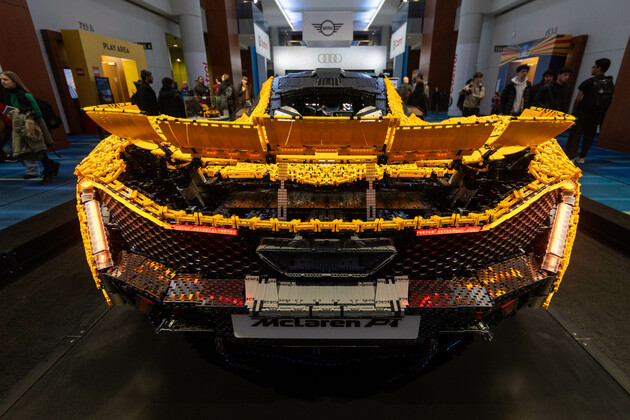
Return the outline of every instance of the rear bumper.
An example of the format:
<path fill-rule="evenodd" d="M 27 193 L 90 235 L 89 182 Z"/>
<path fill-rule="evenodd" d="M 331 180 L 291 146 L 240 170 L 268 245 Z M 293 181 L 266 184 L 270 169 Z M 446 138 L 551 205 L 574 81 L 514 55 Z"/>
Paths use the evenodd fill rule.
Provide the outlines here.
<path fill-rule="evenodd" d="M 536 296 L 545 296 L 554 279 L 536 265 L 532 254 L 512 258 L 477 271 L 473 277 L 444 280 L 429 280 L 401 278 L 380 279 L 373 282 L 313 283 L 308 284 L 251 277 L 244 279 L 209 279 L 190 274 L 180 273 L 147 258 L 123 250 L 116 265 L 101 273 L 101 279 L 110 295 L 118 294 L 143 312 L 148 313 L 161 331 L 208 331 L 225 338 L 289 341 L 315 339 L 343 340 L 344 335 L 305 335 L 303 326 L 353 330 L 366 325 L 396 327 L 417 318 L 421 321 L 413 326 L 418 331 L 401 335 L 391 334 L 391 327 L 365 336 L 348 334 L 350 340 L 420 341 L 440 333 L 479 332 L 478 322 L 491 322 L 507 316 Z M 249 319 L 251 325 L 266 327 L 259 335 L 235 334 L 234 314 L 242 321 Z M 252 290 L 252 282 L 258 286 Z"/>

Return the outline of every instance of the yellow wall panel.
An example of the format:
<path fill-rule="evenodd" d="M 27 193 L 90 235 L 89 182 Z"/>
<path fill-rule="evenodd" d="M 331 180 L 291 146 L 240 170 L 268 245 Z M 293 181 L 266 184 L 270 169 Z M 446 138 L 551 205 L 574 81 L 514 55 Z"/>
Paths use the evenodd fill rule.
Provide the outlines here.
<path fill-rule="evenodd" d="M 145 53 L 142 45 L 103 36 L 89 32 L 74 30 L 61 30 L 62 35 L 74 77 L 76 82 L 80 105 L 84 107 L 98 105 L 98 97 L 95 82 L 94 68 L 98 68 L 98 73 L 103 77 L 103 70 L 101 62 L 101 56 L 110 56 L 129 60 L 135 60 L 136 69 L 147 69 Z M 125 71 L 125 75 L 127 79 L 127 86 L 134 81 L 139 79 L 139 73 L 134 78 Z M 78 74 L 77 69 L 83 70 L 83 75 Z"/>

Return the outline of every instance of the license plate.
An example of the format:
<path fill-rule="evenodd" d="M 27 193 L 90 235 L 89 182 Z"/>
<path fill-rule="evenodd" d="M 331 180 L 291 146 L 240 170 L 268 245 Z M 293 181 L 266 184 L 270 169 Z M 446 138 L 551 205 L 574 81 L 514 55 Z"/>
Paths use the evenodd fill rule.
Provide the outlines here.
<path fill-rule="evenodd" d="M 253 318 L 247 315 L 233 314 L 232 318 L 235 337 L 240 338 L 302 339 L 414 339 L 418 337 L 420 321 L 420 316 L 408 316 L 396 318 L 368 319 L 357 318 L 353 319 L 331 319 L 283 317 L 279 318 Z"/>

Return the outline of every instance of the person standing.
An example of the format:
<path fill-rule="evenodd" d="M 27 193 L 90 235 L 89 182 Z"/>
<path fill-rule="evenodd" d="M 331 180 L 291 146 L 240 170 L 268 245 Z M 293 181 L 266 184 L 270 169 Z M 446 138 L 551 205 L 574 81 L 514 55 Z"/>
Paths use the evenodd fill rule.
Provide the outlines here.
<path fill-rule="evenodd" d="M 242 107 L 251 107 L 253 97 L 251 85 L 248 84 L 248 78 L 245 76 L 243 76 L 242 81 L 239 86 L 238 90 L 239 106 Z"/>
<path fill-rule="evenodd" d="M 182 81 L 182 86 L 180 92 L 180 93 L 182 96 L 183 97 L 189 96 L 193 96 L 193 92 L 190 89 L 187 81 Z"/>
<path fill-rule="evenodd" d="M 212 90 L 215 97 L 218 96 L 218 87 L 220 86 L 221 82 L 219 78 L 215 76 L 214 81 L 215 82 L 212 86 Z"/>
<path fill-rule="evenodd" d="M 585 158 L 594 140 L 597 130 L 597 126 L 602 123 L 606 112 L 611 103 L 614 90 L 614 85 L 612 76 L 606 76 L 605 72 L 609 69 L 611 62 L 608 58 L 599 58 L 592 67 L 591 72 L 592 77 L 581 83 L 578 88 L 578 93 L 573 108 L 573 113 L 576 118 L 576 122 L 571 128 L 568 139 L 566 149 L 567 156 L 571 159 L 575 159 L 575 163 L 584 163 Z M 582 144 L 578 154 L 579 145 L 582 137 Z"/>
<path fill-rule="evenodd" d="M 427 110 L 427 103 L 426 98 L 424 92 L 424 83 L 418 78 L 414 88 L 408 99 L 407 103 L 408 107 L 412 108 L 413 107 L 417 108 L 416 114 L 420 115 L 422 117 L 426 116 Z"/>
<path fill-rule="evenodd" d="M 439 112 L 440 102 L 441 96 L 441 92 L 440 92 L 438 87 L 436 85 L 433 92 L 432 92 L 430 105 L 431 109 L 436 116 Z"/>
<path fill-rule="evenodd" d="M 525 64 L 516 67 L 517 75 L 511 79 L 502 92 L 500 104 L 501 114 L 516 116 L 520 115 L 524 109 L 529 108 L 531 104 L 531 84 L 527 78 L 529 70 L 529 66 Z"/>
<path fill-rule="evenodd" d="M 196 96 L 202 97 L 202 98 L 211 96 L 209 88 L 204 84 L 204 80 L 202 76 L 199 76 L 196 80 L 195 84 L 195 88 L 193 89 L 195 97 Z"/>
<path fill-rule="evenodd" d="M 424 80 L 424 75 L 420 72 L 417 76 L 419 82 L 422 82 L 424 89 L 425 103 L 427 104 L 429 103 L 430 95 L 430 91 L 429 87 L 428 82 Z"/>
<path fill-rule="evenodd" d="M 234 88 L 230 81 L 230 76 L 227 74 L 222 74 L 222 81 L 218 89 L 218 96 L 221 102 L 221 106 L 218 108 L 222 112 L 227 110 L 229 115 L 230 120 L 233 120 L 235 109 L 235 97 Z"/>
<path fill-rule="evenodd" d="M 542 87 L 534 99 L 534 106 L 560 111 L 566 113 L 568 112 L 571 94 L 568 84 L 572 71 L 568 67 L 563 67 L 557 70 L 557 75 L 556 80 L 548 84 L 542 86 Z"/>
<path fill-rule="evenodd" d="M 499 92 L 495 92 L 495 94 L 491 101 L 492 103 L 491 114 L 498 114 L 500 111 L 500 106 L 501 96 Z"/>
<path fill-rule="evenodd" d="M 465 95 L 462 112 L 464 117 L 473 116 L 480 116 L 480 103 L 485 95 L 485 88 L 482 83 L 483 73 L 479 72 L 475 72 L 473 75 L 472 83 L 468 84 L 458 92 Z"/>
<path fill-rule="evenodd" d="M 543 73 L 543 77 L 541 81 L 537 84 L 532 86 L 531 95 L 533 106 L 537 106 L 535 103 L 535 99 L 543 86 L 548 85 L 552 83 L 556 77 L 556 72 L 550 69 L 548 69 Z"/>
<path fill-rule="evenodd" d="M 402 81 L 397 90 L 397 92 L 401 98 L 402 102 L 406 103 L 408 98 L 412 91 L 412 87 L 409 83 L 409 78 L 405 76 Z"/>
<path fill-rule="evenodd" d="M 162 87 L 159 94 L 158 101 L 159 113 L 179 118 L 185 118 L 186 116 L 183 99 L 179 91 L 174 86 L 174 81 L 169 78 L 162 78 Z"/>
<path fill-rule="evenodd" d="M 155 92 L 151 86 L 153 79 L 152 73 L 143 69 L 141 72 L 141 79 L 133 83 L 136 85 L 136 92 L 131 99 L 132 104 L 137 105 L 140 110 L 144 111 L 149 115 L 156 116 L 159 112 L 157 98 Z"/>
<path fill-rule="evenodd" d="M 29 175 L 29 162 L 34 164 L 39 172 L 37 160 L 41 161 L 44 168 L 44 174 L 41 184 L 47 184 L 52 182 L 58 173 L 60 164 L 51 160 L 47 154 L 47 146 L 53 146 L 53 141 L 51 135 L 42 118 L 42 113 L 33 96 L 15 73 L 10 71 L 0 72 L 0 82 L 5 90 L 3 103 L 14 108 L 9 113 L 12 123 L 12 136 L 13 156 L 22 161 L 27 168 L 27 173 L 23 178 L 28 179 L 34 177 Z"/>
<path fill-rule="evenodd" d="M 0 144 L 2 147 L 3 156 L 1 162 L 13 163 L 18 161 L 12 158 L 12 139 L 11 135 L 12 131 L 12 124 L 10 119 L 5 111 L 6 105 L 4 102 L 4 95 L 5 93 L 4 88 L 0 82 L 0 113 L 2 114 L 2 118 L 0 118 Z M 39 174 L 39 167 L 36 168 Z"/>

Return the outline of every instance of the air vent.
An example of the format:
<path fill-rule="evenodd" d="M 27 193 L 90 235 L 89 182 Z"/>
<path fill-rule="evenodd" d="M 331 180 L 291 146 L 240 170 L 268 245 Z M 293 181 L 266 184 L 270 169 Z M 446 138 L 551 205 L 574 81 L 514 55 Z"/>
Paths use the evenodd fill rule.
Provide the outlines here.
<path fill-rule="evenodd" d="M 262 260 L 275 270 L 289 277 L 318 278 L 323 277 L 346 278 L 364 278 L 373 274 L 393 260 L 397 252 L 392 241 L 387 238 L 366 238 L 360 239 L 355 237 L 346 239 L 305 239 L 298 236 L 292 239 L 286 238 L 263 238 L 256 252 Z"/>
<path fill-rule="evenodd" d="M 318 78 L 317 81 L 317 86 L 340 86 L 341 82 L 340 78 L 336 77 L 332 78 Z"/>

